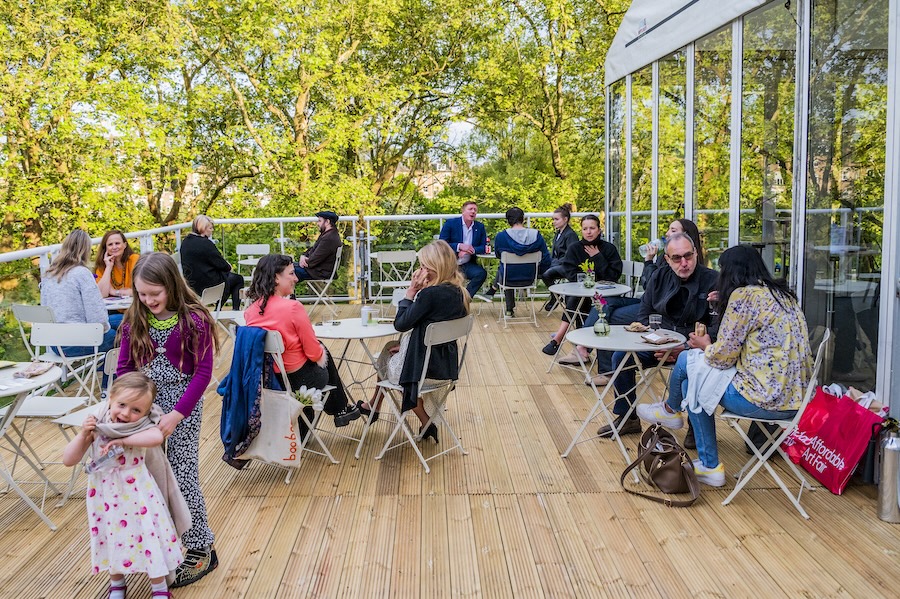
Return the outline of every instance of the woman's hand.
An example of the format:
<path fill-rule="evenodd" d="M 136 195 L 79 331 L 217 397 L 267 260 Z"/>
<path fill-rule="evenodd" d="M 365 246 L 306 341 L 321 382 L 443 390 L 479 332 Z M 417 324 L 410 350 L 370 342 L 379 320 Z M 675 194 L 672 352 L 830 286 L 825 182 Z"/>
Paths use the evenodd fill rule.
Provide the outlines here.
<path fill-rule="evenodd" d="M 111 273 L 111 270 L 114 265 L 115 261 L 115 257 L 108 253 L 109 252 L 104 252 L 103 260 L 106 266 L 106 271 Z"/>
<path fill-rule="evenodd" d="M 169 437 L 173 432 L 176 427 L 185 417 L 179 412 L 173 409 L 171 412 L 165 414 L 160 418 L 160 422 L 157 426 L 162 432 L 165 437 Z"/>
<path fill-rule="evenodd" d="M 718 292 L 717 290 L 713 290 L 707 293 L 707 301 L 710 303 L 717 302 L 718 300 Z"/>
<path fill-rule="evenodd" d="M 428 271 L 421 267 L 413 273 L 410 287 L 407 291 L 406 296 L 409 299 L 414 299 L 416 293 L 428 285 L 430 276 Z"/>
<path fill-rule="evenodd" d="M 600 253 L 600 249 L 596 246 L 592 245 L 586 245 L 582 247 L 584 247 L 585 251 L 589 257 L 593 258 L 595 256 Z"/>
<path fill-rule="evenodd" d="M 691 348 L 700 349 L 704 349 L 712 343 L 711 338 L 708 333 L 701 336 L 699 336 L 695 333 L 690 333 L 689 336 L 688 344 Z"/>
<path fill-rule="evenodd" d="M 658 252 L 658 245 L 650 243 L 648 247 L 646 256 L 645 261 L 650 261 L 650 262 L 654 261 L 656 256 Z"/>

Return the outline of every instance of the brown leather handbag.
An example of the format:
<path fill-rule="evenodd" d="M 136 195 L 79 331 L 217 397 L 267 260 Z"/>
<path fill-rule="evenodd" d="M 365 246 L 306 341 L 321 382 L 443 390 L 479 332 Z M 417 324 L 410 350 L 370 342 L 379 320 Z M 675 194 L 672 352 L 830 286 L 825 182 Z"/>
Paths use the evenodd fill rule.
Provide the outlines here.
<path fill-rule="evenodd" d="M 643 433 L 639 445 L 637 458 L 622 473 L 620 483 L 627 492 L 673 507 L 686 507 L 692 505 L 700 496 L 700 487 L 690 458 L 671 433 L 658 425 L 653 425 Z M 663 493 L 672 494 L 690 493 L 691 498 L 687 500 L 676 500 L 658 497 L 629 489 L 625 484 L 625 480 L 629 473 L 638 466 L 642 466 L 639 470 L 641 477 L 650 485 Z"/>

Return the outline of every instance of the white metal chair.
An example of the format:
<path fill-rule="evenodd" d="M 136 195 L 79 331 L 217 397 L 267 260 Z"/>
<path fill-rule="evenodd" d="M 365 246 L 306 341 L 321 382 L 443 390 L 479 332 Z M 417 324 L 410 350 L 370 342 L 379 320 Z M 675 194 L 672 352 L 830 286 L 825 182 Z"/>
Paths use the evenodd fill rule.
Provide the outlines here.
<path fill-rule="evenodd" d="M 433 323 L 426 328 L 425 339 L 426 350 L 423 371 L 419 381 L 419 392 L 423 399 L 430 420 L 421 427 L 424 432 L 430 424 L 443 425 L 453 441 L 451 446 L 427 458 L 424 457 L 416 442 L 421 439 L 420 434 L 414 434 L 406 419 L 412 412 L 401 412 L 403 388 L 388 381 L 379 381 L 378 386 L 387 392 L 387 400 L 381 403 L 387 405 L 391 414 L 395 419 L 395 426 L 376 459 L 381 459 L 387 451 L 409 443 L 412 447 L 426 472 L 431 472 L 427 462 L 458 448 L 464 455 L 468 453 L 463 447 L 460 440 L 443 416 L 448 395 L 455 387 L 455 380 L 433 381 L 425 379 L 434 346 L 465 339 L 460 353 L 459 370 L 462 371 L 467 348 L 468 338 L 474 320 L 474 316 L 470 315 L 456 320 Z M 391 445 L 398 433 L 402 433 L 406 440 Z M 366 423 L 367 428 L 371 422 L 371 418 Z M 363 433 L 360 444 L 365 437 Z"/>
<path fill-rule="evenodd" d="M 378 286 L 374 296 L 381 297 L 386 289 L 408 288 L 411 283 L 411 279 L 417 259 L 417 252 L 413 250 L 401 250 L 397 251 L 378 251 L 376 260 L 378 265 L 378 280 L 373 283 Z"/>
<path fill-rule="evenodd" d="M 94 391 L 97 386 L 97 369 L 103 356 L 98 347 L 103 343 L 103 325 L 99 323 L 51 323 L 41 322 L 32 324 L 30 339 L 34 347 L 54 347 L 57 353 L 47 352 L 40 356 L 40 360 L 64 365 L 78 383 L 79 392 L 90 404 L 97 400 Z M 94 351 L 88 355 L 71 357 L 65 356 L 62 348 L 67 346 L 80 346 L 93 347 Z"/>
<path fill-rule="evenodd" d="M 503 274 L 497 281 L 498 287 L 503 294 L 504 310 L 499 320 L 503 321 L 505 329 L 511 323 L 521 323 L 530 322 L 537 326 L 536 314 L 532 295 L 536 290 L 538 279 L 538 271 L 541 258 L 541 252 L 533 252 L 519 256 L 511 252 L 502 252 L 500 258 Z M 533 275 L 532 282 L 526 285 L 508 285 L 507 278 L 510 265 L 533 265 Z M 506 303 L 506 290 L 510 290 L 527 302 L 530 309 L 531 316 L 516 317 L 507 315 L 510 310 Z"/>
<path fill-rule="evenodd" d="M 328 290 L 337 275 L 341 260 L 343 249 L 343 245 L 336 249 L 336 254 L 331 274 L 329 278 L 325 279 L 308 279 L 302 282 L 307 283 L 309 290 L 313 293 L 314 301 L 312 306 L 310 307 L 309 311 L 310 315 L 320 303 L 329 309 L 333 318 L 337 314 L 336 309 L 336 305 L 332 299 L 327 295 Z"/>
<path fill-rule="evenodd" d="M 171 255 L 176 264 L 178 271 L 183 274 L 182 259 L 180 251 L 176 250 Z"/>
<path fill-rule="evenodd" d="M 225 282 L 205 289 L 201 292 L 200 302 L 209 309 L 213 318 L 215 325 L 225 333 L 227 339 L 231 339 L 231 335 L 229 329 L 221 321 L 221 312 L 222 298 L 225 287 Z M 220 348 L 219 354 L 216 360 L 216 366 L 219 366 L 223 357 L 223 353 Z M 219 378 L 213 373 L 213 378 L 218 386 Z"/>
<path fill-rule="evenodd" d="M 285 484 L 289 484 L 294 470 L 300 467 L 302 459 L 304 453 L 310 453 L 327 457 L 334 464 L 338 463 L 322 439 L 316 427 L 321 415 L 322 411 L 315 411 L 311 421 L 302 409 L 299 415 L 307 427 L 309 432 L 304 439 L 298 439 L 298 446 L 296 466 L 289 469 L 285 479 Z M 283 375 L 282 377 L 286 393 L 292 396 L 293 392 L 288 379 L 282 356 L 285 348 L 282 336 L 279 331 L 268 331 L 265 340 L 264 351 L 272 356 L 279 370 Z M 326 401 L 329 393 L 335 387 L 327 386 L 323 390 L 322 403 Z M 311 439 L 315 439 L 322 451 L 313 450 L 308 447 Z"/>
<path fill-rule="evenodd" d="M 721 504 L 725 505 L 729 504 L 761 467 L 765 468 L 798 511 L 807 520 L 809 516 L 800 503 L 800 497 L 805 487 L 813 491 L 812 486 L 800 469 L 794 464 L 781 448 L 782 443 L 795 431 L 802 415 L 811 400 L 816 388 L 821 369 L 826 346 L 831 334 L 827 328 L 817 351 L 813 370 L 800 407 L 794 417 L 789 420 L 774 420 L 745 417 L 726 411 L 720 415 L 738 434 L 754 454 L 736 476 L 738 480 L 735 487 Z M 791 492 L 778 474 L 769 463 L 769 458 L 777 452 L 781 455 L 785 463 L 793 472 L 800 482 L 800 487 L 796 495 Z M 757 422 L 768 438 L 762 448 L 757 448 L 740 424 L 740 421 Z M 775 425 L 781 428 L 780 433 L 769 433 L 764 425 Z"/>
<path fill-rule="evenodd" d="M 237 268 L 236 273 L 244 277 L 245 283 L 249 284 L 252 279 L 252 274 L 261 257 L 270 254 L 270 244 L 237 244 L 236 248 Z M 248 273 L 243 272 L 246 268 L 250 268 Z"/>

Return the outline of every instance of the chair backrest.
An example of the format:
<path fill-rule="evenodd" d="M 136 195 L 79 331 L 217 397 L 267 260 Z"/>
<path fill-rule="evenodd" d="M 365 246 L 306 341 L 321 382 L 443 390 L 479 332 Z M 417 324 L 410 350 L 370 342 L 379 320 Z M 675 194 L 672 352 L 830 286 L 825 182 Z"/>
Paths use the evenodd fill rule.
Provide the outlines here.
<path fill-rule="evenodd" d="M 337 248 L 332 271 L 330 276 L 328 280 L 334 280 L 338 271 L 341 261 L 343 250 L 343 244 Z"/>
<path fill-rule="evenodd" d="M 181 254 L 179 250 L 175 250 L 171 255 L 176 264 L 179 272 L 183 274 L 182 261 Z"/>
<path fill-rule="evenodd" d="M 20 334 L 24 344 L 32 359 L 37 359 L 37 350 L 29 340 L 24 327 L 25 323 L 33 324 L 36 323 L 51 323 L 55 322 L 55 318 L 52 309 L 48 307 L 37 305 L 13 304 L 11 307 L 13 314 L 17 321 Z"/>
<path fill-rule="evenodd" d="M 381 281 L 389 281 L 394 282 L 410 280 L 416 263 L 418 254 L 415 250 L 397 250 L 395 251 L 379 251 L 376 260 L 378 264 Z"/>
<path fill-rule="evenodd" d="M 391 305 L 395 307 L 399 307 L 400 301 L 405 298 L 408 288 L 397 288 L 392 291 Z"/>
<path fill-rule="evenodd" d="M 541 251 L 536 251 L 519 256 L 512 252 L 501 252 L 500 257 L 500 262 L 504 266 L 502 279 L 500 283 L 505 285 L 507 280 L 509 270 L 505 265 L 511 265 L 530 264 L 534 266 L 534 275 L 532 280 L 536 282 L 538 275 L 539 266 L 542 256 Z"/>
<path fill-rule="evenodd" d="M 433 346 L 455 341 L 465 337 L 464 345 L 460 353 L 459 368 L 461 372 L 467 349 L 468 337 L 471 331 L 474 319 L 474 315 L 469 315 L 455 320 L 432 323 L 427 326 L 424 340 L 426 348 L 424 367 L 419 382 L 420 388 L 423 388 L 430 361 Z"/>
<path fill-rule="evenodd" d="M 106 353 L 103 366 L 103 371 L 107 378 L 107 384 L 106 391 L 108 395 L 116 375 L 118 360 L 120 351 L 119 347 L 108 350 Z"/>
<path fill-rule="evenodd" d="M 278 369 L 282 374 L 283 383 L 288 394 L 293 393 L 283 361 L 282 355 L 285 348 L 282 336 L 279 331 L 267 331 L 264 346 L 265 353 L 272 354 L 273 358 Z"/>
<path fill-rule="evenodd" d="M 804 394 L 801 405 L 796 414 L 791 420 L 791 426 L 788 428 L 795 428 L 806 408 L 811 401 L 816 389 L 824 358 L 826 352 L 826 348 L 831 336 L 831 330 L 826 328 L 817 350 L 811 375 Z"/>
<path fill-rule="evenodd" d="M 270 253 L 270 244 L 237 244 L 236 249 L 236 254 L 238 258 L 245 257 L 259 257 L 264 256 Z"/>
<path fill-rule="evenodd" d="M 92 346 L 97 348 L 103 343 L 103 325 L 99 323 L 34 323 L 31 332 L 31 343 L 36 346 L 43 347 L 82 346 Z"/>
<path fill-rule="evenodd" d="M 200 299 L 201 303 L 206 306 L 218 305 L 222 298 L 226 284 L 224 282 L 211 287 L 205 288 L 202 292 Z"/>

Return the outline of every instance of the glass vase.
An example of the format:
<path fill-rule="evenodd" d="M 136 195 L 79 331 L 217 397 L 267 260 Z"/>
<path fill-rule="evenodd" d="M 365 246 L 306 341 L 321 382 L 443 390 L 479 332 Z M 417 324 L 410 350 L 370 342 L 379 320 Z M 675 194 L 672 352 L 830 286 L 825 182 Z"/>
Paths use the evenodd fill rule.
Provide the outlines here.
<path fill-rule="evenodd" d="M 596 283 L 595 276 L 593 272 L 589 272 L 584 275 L 583 285 L 587 288 L 593 288 Z"/>
<path fill-rule="evenodd" d="M 593 328 L 595 335 L 600 336 L 608 336 L 610 333 L 610 326 L 602 312 L 601 312 L 598 320 L 594 323 Z"/>

